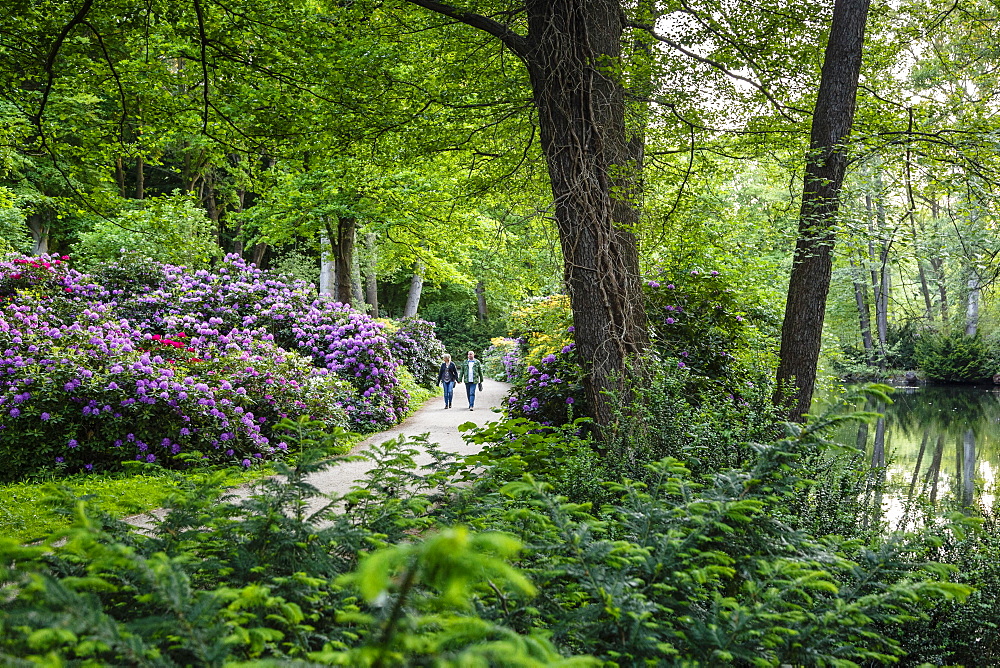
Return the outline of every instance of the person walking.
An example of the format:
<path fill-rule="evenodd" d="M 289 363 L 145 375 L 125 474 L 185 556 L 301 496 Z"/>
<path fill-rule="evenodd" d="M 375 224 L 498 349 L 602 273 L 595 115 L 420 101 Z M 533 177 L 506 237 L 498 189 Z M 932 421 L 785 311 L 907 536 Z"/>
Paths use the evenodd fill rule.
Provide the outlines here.
<path fill-rule="evenodd" d="M 468 351 L 467 358 L 459 367 L 459 380 L 465 383 L 469 404 L 469 411 L 474 410 L 475 396 L 477 386 L 482 390 L 483 377 L 481 364 L 479 360 L 475 359 L 475 353 L 472 351 Z"/>
<path fill-rule="evenodd" d="M 459 371 L 450 354 L 444 354 L 442 363 L 440 367 L 437 383 L 443 386 L 445 407 L 447 409 L 451 407 L 454 388 L 459 377 Z"/>

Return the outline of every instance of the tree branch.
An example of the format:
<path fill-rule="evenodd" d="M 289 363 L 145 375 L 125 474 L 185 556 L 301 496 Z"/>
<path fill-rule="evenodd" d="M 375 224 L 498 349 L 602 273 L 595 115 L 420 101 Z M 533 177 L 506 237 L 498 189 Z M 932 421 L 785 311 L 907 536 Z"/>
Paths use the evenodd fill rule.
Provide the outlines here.
<path fill-rule="evenodd" d="M 730 78 L 749 84 L 764 96 L 787 121 L 798 122 L 785 111 L 790 110 L 804 114 L 809 114 L 807 110 L 800 109 L 781 103 L 760 83 L 750 78 L 737 74 L 724 65 L 718 62 L 695 53 L 677 42 L 657 33 L 651 26 L 633 22 L 628 22 L 628 27 L 644 31 L 657 40 L 673 48 L 688 57 L 718 70 Z"/>
<path fill-rule="evenodd" d="M 451 18 L 492 35 L 498 39 L 522 59 L 526 58 L 528 47 L 527 39 L 512 30 L 508 26 L 487 17 L 460 9 L 434 0 L 404 0 L 410 4 L 418 6 Z"/>
<path fill-rule="evenodd" d="M 53 43 L 46 58 L 44 68 L 47 78 L 37 113 L 32 118 L 34 124 L 41 130 L 41 121 L 55 79 L 54 68 L 55 62 L 62 45 L 72 29 L 85 21 L 86 16 L 93 4 L 93 0 L 84 0 L 83 4 L 74 17 L 66 24 Z"/>

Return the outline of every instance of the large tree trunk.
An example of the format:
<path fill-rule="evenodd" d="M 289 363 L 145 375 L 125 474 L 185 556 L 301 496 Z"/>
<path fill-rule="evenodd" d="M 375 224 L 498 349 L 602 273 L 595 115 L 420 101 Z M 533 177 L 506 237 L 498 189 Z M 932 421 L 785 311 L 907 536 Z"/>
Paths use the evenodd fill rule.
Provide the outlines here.
<path fill-rule="evenodd" d="M 403 317 L 415 317 L 418 312 L 424 278 L 423 274 L 424 270 L 423 264 L 418 261 L 414 263 L 414 273 L 411 280 L 411 283 L 403 313 Z"/>
<path fill-rule="evenodd" d="M 621 3 L 613 0 L 528 0 L 529 43 L 527 61 L 539 118 L 540 135 L 548 166 L 573 315 L 577 347 L 586 371 L 585 390 L 598 426 L 612 423 L 610 391 L 629 400 L 623 377 L 625 361 L 641 353 L 647 343 L 646 322 L 639 276 L 637 242 L 630 228 L 637 222 L 638 168 L 634 159 L 637 148 L 629 146 L 625 123 L 624 89 L 612 71 L 621 58 L 623 28 Z"/>
<path fill-rule="evenodd" d="M 853 121 L 869 0 L 836 0 L 813 119 L 810 147 L 805 172 L 798 238 L 794 255 L 783 323 L 775 399 L 777 405 L 788 408 L 788 418 L 799 422 L 809 410 L 816 377 L 826 302 L 830 284 L 835 236 L 834 228 L 839 206 L 840 191 L 847 165 L 846 146 Z"/>
<path fill-rule="evenodd" d="M 356 230 L 356 219 L 352 217 L 341 217 L 338 222 L 337 231 L 337 244 L 334 250 L 335 272 L 335 289 L 334 293 L 338 301 L 347 304 L 353 303 L 354 295 L 352 288 L 353 264 Z"/>
<path fill-rule="evenodd" d="M 332 294 L 336 300 L 345 304 L 351 304 L 354 298 L 352 287 L 353 257 L 355 250 L 356 219 L 352 217 L 338 217 L 336 227 L 327 220 L 326 225 L 327 234 L 323 239 L 329 243 L 330 256 L 323 252 L 321 262 L 320 292 Z"/>
<path fill-rule="evenodd" d="M 565 277 L 572 306 L 577 350 L 585 370 L 584 386 L 597 427 L 612 423 L 612 393 L 628 401 L 630 384 L 624 381 L 625 362 L 645 349 L 647 342 L 646 322 L 640 282 L 637 241 L 630 227 L 638 221 L 636 202 L 641 181 L 639 171 L 640 147 L 629 142 L 625 121 L 625 94 L 620 72 L 625 14 L 620 0 L 525 0 L 528 34 L 522 37 L 506 25 L 435 0 L 407 0 L 496 36 L 527 64 L 539 124 L 541 143 L 548 167 L 564 261 Z"/>

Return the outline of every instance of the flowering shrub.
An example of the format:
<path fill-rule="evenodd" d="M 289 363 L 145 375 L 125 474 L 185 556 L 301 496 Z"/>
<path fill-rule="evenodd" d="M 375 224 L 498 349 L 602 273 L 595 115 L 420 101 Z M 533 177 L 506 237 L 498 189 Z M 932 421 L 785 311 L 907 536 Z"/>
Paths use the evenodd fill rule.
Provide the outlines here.
<path fill-rule="evenodd" d="M 435 335 L 435 324 L 415 317 L 406 317 L 395 323 L 394 331 L 389 335 L 390 345 L 394 358 L 410 370 L 418 384 L 427 387 L 432 387 L 436 384 L 442 357 L 445 352 L 445 348 Z"/>
<path fill-rule="evenodd" d="M 127 321 L 115 319 L 106 305 L 85 309 L 76 322 L 58 322 L 47 305 L 28 305 L 17 298 L 0 312 L 0 444 L 5 467 L 0 477 L 11 480 L 39 469 L 61 467 L 71 470 L 115 467 L 124 459 L 178 463 L 195 451 L 212 462 L 239 462 L 245 465 L 279 453 L 287 446 L 271 438 L 270 425 L 283 417 L 307 414 L 333 425 L 345 426 L 348 418 L 339 403 L 351 395 L 350 386 L 298 355 L 274 346 L 266 333 L 236 330 L 188 337 L 184 332 L 165 337 L 142 332 Z"/>
<path fill-rule="evenodd" d="M 694 269 L 684 274 L 669 275 L 662 270 L 645 283 L 646 308 L 654 346 L 664 355 L 676 357 L 678 368 L 688 368 L 704 376 L 719 377 L 725 374 L 734 360 L 733 353 L 743 341 L 744 318 L 735 301 L 732 290 L 728 288 L 718 271 L 705 271 Z"/>
<path fill-rule="evenodd" d="M 510 338 L 496 337 L 491 340 L 491 345 L 483 352 L 482 359 L 484 374 L 494 379 L 504 382 L 513 382 L 521 374 L 523 367 L 521 344 L 519 340 Z"/>
<path fill-rule="evenodd" d="M 287 350 L 294 350 L 351 383 L 357 392 L 343 404 L 350 420 L 350 428 L 357 431 L 373 431 L 396 424 L 405 414 L 409 399 L 396 374 L 399 363 L 393 356 L 383 325 L 326 295 L 317 295 L 311 286 L 301 281 L 286 281 L 247 263 L 235 255 L 229 255 L 216 271 L 201 270 L 190 272 L 181 267 L 163 265 L 163 281 L 154 289 L 147 289 L 141 283 L 138 291 L 102 292 L 101 296 L 112 301 L 121 314 L 131 316 L 138 325 L 156 332 L 179 331 L 227 331 L 231 328 L 261 329 L 273 336 L 273 342 Z"/>
<path fill-rule="evenodd" d="M 55 256 L 43 255 L 29 258 L 23 257 L 8 258 L 0 262 L 0 297 L 10 297 L 20 292 L 40 287 L 49 291 L 71 290 L 72 279 L 69 273 L 68 256 Z"/>
<path fill-rule="evenodd" d="M 561 425 L 572 420 L 573 414 L 586 414 L 587 409 L 582 386 L 582 370 L 576 359 L 575 344 L 569 343 L 558 352 L 545 355 L 537 365 L 528 365 L 523 373 L 512 380 L 512 386 L 506 401 L 508 414 L 514 417 L 524 417 L 545 425 Z"/>
<path fill-rule="evenodd" d="M 397 423 L 405 413 L 410 397 L 400 382 L 401 367 L 392 350 L 435 368 L 440 349 L 429 322 L 403 323 L 391 344 L 382 325 L 300 282 L 280 280 L 231 255 L 215 272 L 131 261 L 104 266 L 92 277 L 70 269 L 65 258 L 42 257 L 0 261 L 0 289 L 7 298 L 0 306 L 0 449 L 9 465 L 1 476 L 13 478 L 39 468 L 62 466 L 73 470 L 115 465 L 132 458 L 177 464 L 195 452 L 212 461 L 235 461 L 245 465 L 281 452 L 269 429 L 280 418 L 303 415 L 358 431 L 375 431 Z"/>
<path fill-rule="evenodd" d="M 569 298 L 564 295 L 555 295 L 531 301 L 512 314 L 510 320 L 512 334 L 526 342 L 522 360 L 528 365 L 538 365 L 543 357 L 558 352 L 572 341 L 572 315 Z"/>

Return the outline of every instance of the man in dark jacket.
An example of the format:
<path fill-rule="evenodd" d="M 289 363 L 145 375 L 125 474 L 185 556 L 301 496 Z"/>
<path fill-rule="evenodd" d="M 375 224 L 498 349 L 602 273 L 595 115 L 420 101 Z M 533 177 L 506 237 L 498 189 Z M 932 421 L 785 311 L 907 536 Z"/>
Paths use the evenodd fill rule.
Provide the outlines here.
<path fill-rule="evenodd" d="M 481 364 L 476 358 L 474 351 L 468 351 L 466 361 L 459 365 L 459 380 L 465 383 L 469 404 L 469 411 L 474 410 L 475 396 L 477 386 L 482 390 L 483 376 Z"/>

